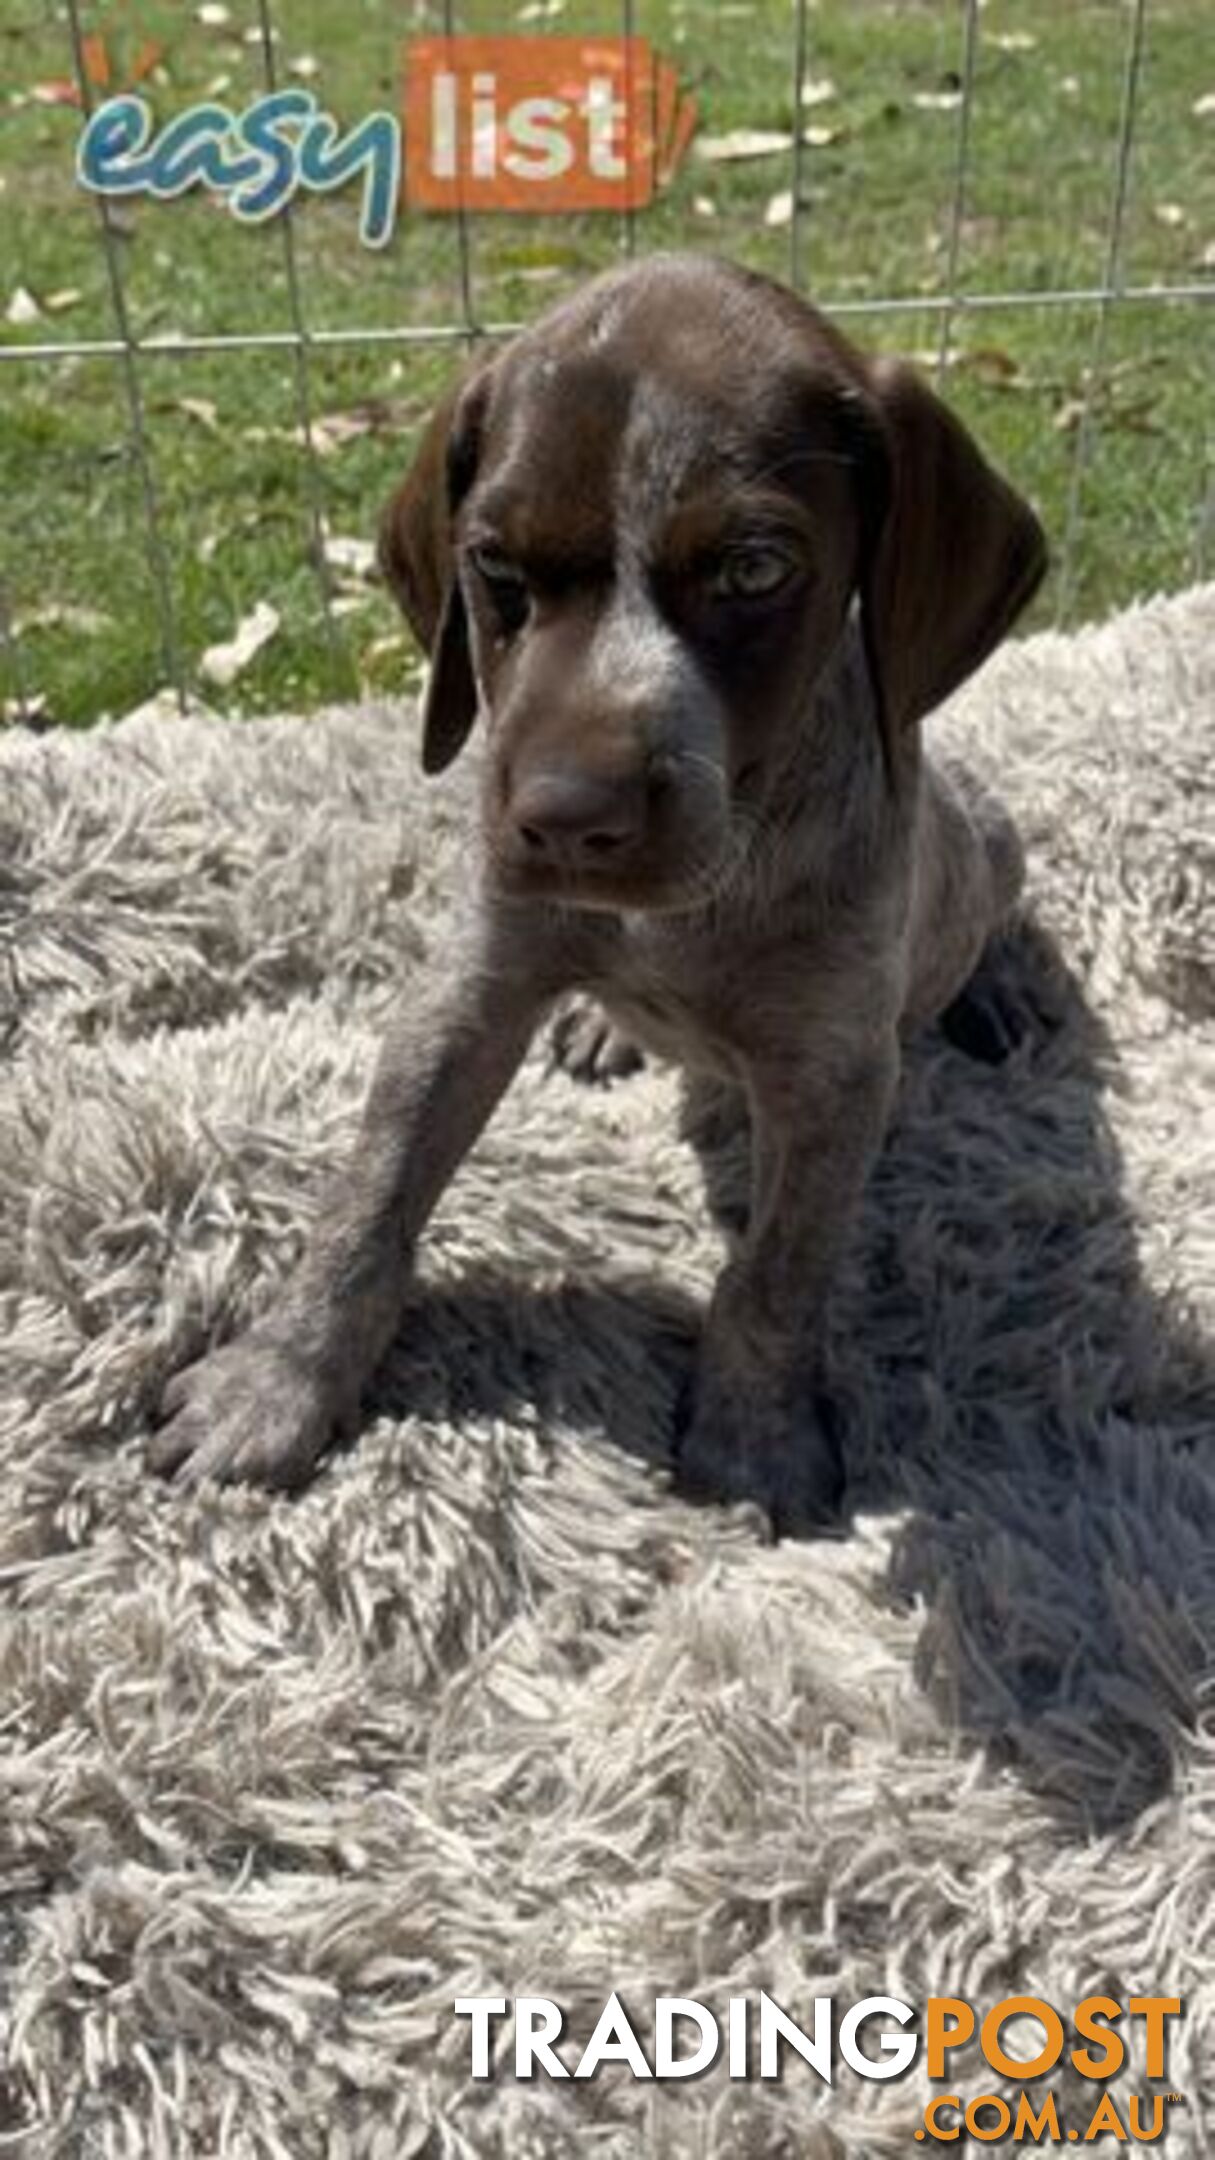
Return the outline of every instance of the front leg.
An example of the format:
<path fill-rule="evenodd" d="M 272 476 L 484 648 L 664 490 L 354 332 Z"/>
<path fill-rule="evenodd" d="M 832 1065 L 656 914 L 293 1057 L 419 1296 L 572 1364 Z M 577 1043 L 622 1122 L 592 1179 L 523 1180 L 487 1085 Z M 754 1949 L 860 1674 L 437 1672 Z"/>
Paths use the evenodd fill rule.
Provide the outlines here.
<path fill-rule="evenodd" d="M 753 1129 L 752 1206 L 746 1235 L 714 1288 L 694 1378 L 689 1420 L 680 1449 L 681 1477 L 689 1486 L 717 1497 L 758 1499 L 778 1527 L 830 1518 L 837 1510 L 844 1482 L 837 1449 L 814 1404 L 821 1312 L 873 1161 L 882 1142 L 898 1077 L 897 1037 L 893 1026 L 849 1058 L 789 1065 L 756 1064 L 747 1078 Z"/>
<path fill-rule="evenodd" d="M 167 1421 L 148 1447 L 150 1465 L 193 1481 L 205 1476 L 285 1487 L 303 1483 L 333 1433 L 353 1428 L 363 1389 L 389 1344 L 400 1314 L 418 1236 L 443 1189 L 482 1129 L 517 1068 L 550 998 L 538 970 L 521 964 L 529 942 L 485 933 L 471 950 L 449 951 L 420 983 L 412 984 L 386 1036 L 352 1155 L 322 1196 L 316 1228 L 294 1277 L 247 1333 L 178 1374 L 165 1390 L 160 1413 Z"/>

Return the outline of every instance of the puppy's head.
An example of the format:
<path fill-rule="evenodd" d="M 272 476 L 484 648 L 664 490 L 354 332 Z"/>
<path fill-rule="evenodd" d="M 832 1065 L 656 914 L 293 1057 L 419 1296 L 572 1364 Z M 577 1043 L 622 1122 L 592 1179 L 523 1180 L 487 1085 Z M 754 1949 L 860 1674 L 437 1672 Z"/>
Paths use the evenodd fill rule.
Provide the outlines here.
<path fill-rule="evenodd" d="M 595 907 L 694 905 L 721 875 L 737 834 L 775 805 L 819 676 L 858 597 L 889 775 L 897 782 L 902 734 L 982 661 L 1035 588 L 1045 563 L 1041 533 L 1031 512 L 986 465 L 969 437 L 908 368 L 864 359 L 804 302 L 769 281 L 705 258 L 656 258 L 607 276 L 525 333 L 448 395 L 382 522 L 382 566 L 432 661 L 424 711 L 424 765 L 437 772 L 457 754 L 479 711 L 489 731 L 485 831 L 496 875 L 508 888 Z"/>

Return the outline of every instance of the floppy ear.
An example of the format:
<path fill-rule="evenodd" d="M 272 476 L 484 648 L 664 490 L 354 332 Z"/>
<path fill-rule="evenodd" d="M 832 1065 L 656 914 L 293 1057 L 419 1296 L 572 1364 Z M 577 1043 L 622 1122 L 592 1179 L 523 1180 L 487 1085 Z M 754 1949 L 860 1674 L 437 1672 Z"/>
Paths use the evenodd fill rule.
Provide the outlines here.
<path fill-rule="evenodd" d="M 467 737 L 476 716 L 478 693 L 472 666 L 466 615 L 451 543 L 451 520 L 475 473 L 483 375 L 453 386 L 431 416 L 408 475 L 389 503 L 380 523 L 379 566 L 431 662 L 423 704 L 422 764 L 426 773 L 439 773 L 454 759 Z"/>
<path fill-rule="evenodd" d="M 870 668 L 879 695 L 888 750 L 893 751 L 899 732 L 938 705 L 991 653 L 1037 589 L 1048 561 L 1044 537 L 1035 514 L 985 460 L 966 430 L 905 362 L 881 359 L 867 365 L 866 433 L 883 469 L 869 495 L 870 517 L 861 570 L 862 622 Z"/>

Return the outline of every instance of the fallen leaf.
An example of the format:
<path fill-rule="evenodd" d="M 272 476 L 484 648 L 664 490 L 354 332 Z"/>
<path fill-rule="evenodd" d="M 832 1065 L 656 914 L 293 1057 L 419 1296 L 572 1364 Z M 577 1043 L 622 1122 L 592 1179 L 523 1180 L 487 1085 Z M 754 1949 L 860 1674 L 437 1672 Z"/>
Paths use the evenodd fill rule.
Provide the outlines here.
<path fill-rule="evenodd" d="M 398 655 L 406 651 L 409 646 L 409 641 L 403 633 L 391 633 L 376 638 L 365 649 L 363 657 L 366 661 L 376 661 Z"/>
<path fill-rule="evenodd" d="M 42 311 L 31 293 L 24 286 L 18 286 L 13 292 L 5 312 L 5 320 L 13 326 L 22 327 L 33 325 L 42 319 Z"/>
<path fill-rule="evenodd" d="M 372 604 L 374 596 L 370 593 L 355 593 L 344 591 L 335 596 L 330 602 L 331 613 L 337 618 L 343 618 L 359 611 Z"/>
<path fill-rule="evenodd" d="M 692 207 L 694 215 L 707 219 L 717 218 L 718 212 L 716 203 L 712 198 L 704 195 L 698 195 L 693 198 Z"/>
<path fill-rule="evenodd" d="M 1004 349 L 991 346 L 980 346 L 957 352 L 949 357 L 951 365 L 974 376 L 977 380 L 991 387 L 1011 386 L 1019 382 L 1021 374 L 1019 363 Z"/>
<path fill-rule="evenodd" d="M 1192 109 L 1193 114 L 1198 117 L 1215 117 L 1215 92 L 1208 92 L 1199 97 L 1193 104 Z"/>
<path fill-rule="evenodd" d="M 793 138 L 789 132 L 755 129 L 738 129 L 723 135 L 701 137 L 696 144 L 696 151 L 700 158 L 711 163 L 744 160 L 777 154 L 791 149 Z"/>
<path fill-rule="evenodd" d="M 22 724 L 35 726 L 45 720 L 47 712 L 47 699 L 44 693 L 35 693 L 24 698 L 11 697 L 0 701 L 0 719 L 5 725 Z"/>
<path fill-rule="evenodd" d="M 518 9 L 516 19 L 520 24 L 525 24 L 553 19 L 564 12 L 566 0 L 526 0 L 526 4 Z"/>
<path fill-rule="evenodd" d="M 378 424 L 376 417 L 366 406 L 317 416 L 311 422 L 311 433 L 314 446 L 321 457 L 333 455 L 350 442 L 375 431 Z M 306 431 L 302 427 L 296 431 L 300 442 L 306 442 Z"/>
<path fill-rule="evenodd" d="M 840 140 L 844 132 L 841 127 L 812 125 L 802 130 L 801 141 L 804 146 L 812 148 L 821 148 L 830 146 Z"/>
<path fill-rule="evenodd" d="M 80 304 L 84 297 L 83 291 L 76 288 L 62 288 L 44 295 L 42 304 L 45 311 L 54 314 L 64 312 Z"/>
<path fill-rule="evenodd" d="M 1078 96 L 1080 90 L 1080 79 L 1072 74 L 1061 78 L 1060 87 L 1062 93 L 1070 97 Z"/>
<path fill-rule="evenodd" d="M 1206 269 L 1215 269 L 1215 240 L 1204 247 L 1199 258 L 1201 266 Z"/>
<path fill-rule="evenodd" d="M 794 205 L 794 196 L 790 189 L 773 195 L 766 206 L 764 221 L 768 228 L 781 228 L 789 225 L 792 221 Z"/>
<path fill-rule="evenodd" d="M 203 426 L 210 432 L 217 432 L 219 425 L 218 409 L 213 401 L 200 397 L 182 396 L 156 400 L 153 410 L 165 413 L 179 413 Z"/>
<path fill-rule="evenodd" d="M 207 648 L 199 663 L 200 674 L 218 687 L 227 687 L 243 672 L 280 628 L 280 617 L 277 610 L 267 602 L 259 602 L 251 613 L 240 623 L 232 640 Z"/>
<path fill-rule="evenodd" d="M 201 700 L 187 693 L 183 709 L 176 691 L 164 686 L 140 704 L 120 716 L 123 722 L 177 723 L 181 718 L 219 720 L 223 717 L 213 708 Z"/>
<path fill-rule="evenodd" d="M 43 629 L 66 628 L 83 635 L 94 635 L 112 626 L 114 618 L 108 613 L 82 606 L 49 604 L 13 621 L 13 630 L 16 635 Z"/>
<path fill-rule="evenodd" d="M 288 62 L 288 72 L 303 80 L 310 80 L 316 77 L 320 70 L 320 64 L 314 54 L 305 53 Z"/>
<path fill-rule="evenodd" d="M 79 88 L 73 79 L 64 77 L 51 79 L 32 85 L 29 98 L 36 104 L 49 107 L 77 107 L 81 102 Z"/>
<path fill-rule="evenodd" d="M 1154 206 L 1154 216 L 1159 223 L 1170 228 L 1181 227 L 1186 221 L 1186 213 L 1181 205 L 1171 202 L 1164 202 Z"/>
<path fill-rule="evenodd" d="M 219 0 L 203 0 L 203 4 L 199 5 L 195 12 L 195 18 L 202 26 L 210 28 L 219 28 L 227 26 L 231 19 L 230 9 Z"/>
<path fill-rule="evenodd" d="M 801 104 L 805 107 L 813 107 L 833 99 L 837 94 L 835 83 L 828 78 L 803 80 L 801 87 Z"/>
<path fill-rule="evenodd" d="M 1038 42 L 1036 35 L 1031 32 L 1022 30 L 988 34 L 987 42 L 997 49 L 1008 52 L 1028 51 L 1034 49 Z"/>
<path fill-rule="evenodd" d="M 206 93 L 208 97 L 217 98 L 221 96 L 229 90 L 233 79 L 230 73 L 224 72 L 213 77 L 206 85 Z"/>
<path fill-rule="evenodd" d="M 925 111 L 953 111 L 961 105 L 963 92 L 959 89 L 950 89 L 943 91 L 929 91 L 917 92 L 912 95 L 911 102 L 915 108 Z"/>
<path fill-rule="evenodd" d="M 369 579 L 376 568 L 376 551 L 372 542 L 356 537 L 326 534 L 323 544 L 324 559 L 328 567 L 338 573 L 348 575 L 358 579 Z"/>
<path fill-rule="evenodd" d="M 262 29 L 258 26 L 252 26 L 244 31 L 242 40 L 245 45 L 252 47 L 261 46 L 264 41 Z M 277 26 L 271 24 L 269 28 L 269 41 L 273 44 L 277 44 L 280 40 L 280 34 Z"/>

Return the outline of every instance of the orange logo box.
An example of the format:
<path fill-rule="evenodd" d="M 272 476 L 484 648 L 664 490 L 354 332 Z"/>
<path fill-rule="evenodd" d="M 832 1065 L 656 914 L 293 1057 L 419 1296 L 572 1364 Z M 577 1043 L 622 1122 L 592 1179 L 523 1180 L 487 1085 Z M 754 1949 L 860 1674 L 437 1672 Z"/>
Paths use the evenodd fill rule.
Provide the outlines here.
<path fill-rule="evenodd" d="M 451 37 L 411 39 L 406 48 L 405 129 L 405 190 L 410 207 L 434 211 L 512 211 L 557 212 L 642 209 L 676 169 L 696 125 L 695 103 L 680 94 L 675 68 L 657 56 L 646 39 L 547 36 Z"/>

